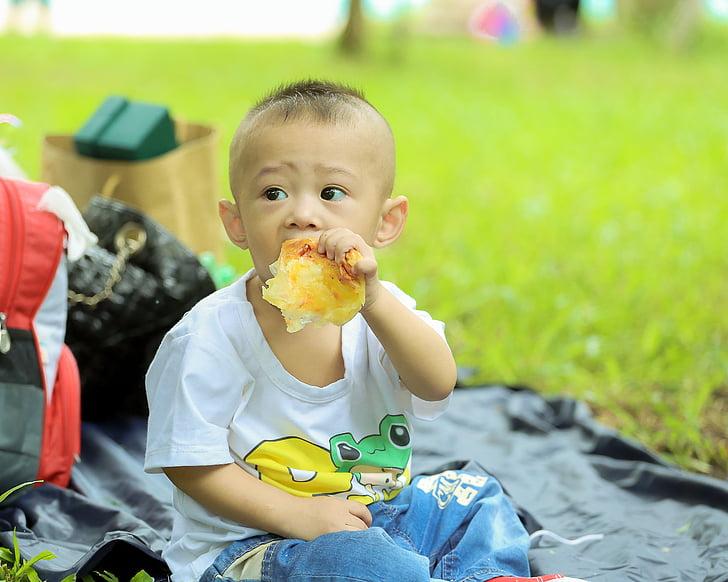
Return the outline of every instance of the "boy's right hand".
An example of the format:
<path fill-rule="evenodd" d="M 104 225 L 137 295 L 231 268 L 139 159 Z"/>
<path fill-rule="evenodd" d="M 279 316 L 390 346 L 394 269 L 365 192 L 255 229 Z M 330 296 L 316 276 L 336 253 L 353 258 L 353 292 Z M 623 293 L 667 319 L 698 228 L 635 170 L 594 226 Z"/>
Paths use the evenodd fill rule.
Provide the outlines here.
<path fill-rule="evenodd" d="M 371 526 L 372 518 L 370 511 L 365 505 L 359 502 L 324 496 L 315 497 L 296 497 L 293 506 L 294 514 L 289 522 L 290 528 L 286 533 L 286 537 L 305 540 L 309 541 L 321 535 L 341 531 L 365 530 Z"/>

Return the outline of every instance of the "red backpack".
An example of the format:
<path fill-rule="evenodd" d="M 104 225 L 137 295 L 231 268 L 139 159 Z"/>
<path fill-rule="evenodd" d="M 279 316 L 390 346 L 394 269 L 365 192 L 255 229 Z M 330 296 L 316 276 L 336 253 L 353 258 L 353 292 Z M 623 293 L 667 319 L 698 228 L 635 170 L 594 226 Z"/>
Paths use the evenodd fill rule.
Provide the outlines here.
<path fill-rule="evenodd" d="M 38 479 L 64 486 L 68 484 L 73 463 L 80 452 L 80 381 L 75 359 L 64 342 L 67 310 L 67 272 L 64 249 L 64 225 L 55 214 L 39 209 L 38 204 L 49 185 L 0 178 L 0 493 L 22 482 Z"/>

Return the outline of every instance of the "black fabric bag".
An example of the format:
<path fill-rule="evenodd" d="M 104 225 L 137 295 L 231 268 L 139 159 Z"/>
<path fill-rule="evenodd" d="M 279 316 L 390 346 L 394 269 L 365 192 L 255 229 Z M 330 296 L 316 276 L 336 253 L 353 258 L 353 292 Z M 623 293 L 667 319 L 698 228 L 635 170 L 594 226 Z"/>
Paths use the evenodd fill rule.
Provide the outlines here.
<path fill-rule="evenodd" d="M 147 416 L 147 407 L 143 383 L 146 370 L 164 335 L 192 306 L 215 289 L 212 279 L 195 254 L 164 228 L 144 214 L 116 200 L 95 196 L 83 214 L 89 227 L 99 239 L 98 246 L 92 248 L 69 270 L 69 305 L 67 341 L 79 364 L 82 386 L 82 419 L 91 420 L 134 414 Z"/>

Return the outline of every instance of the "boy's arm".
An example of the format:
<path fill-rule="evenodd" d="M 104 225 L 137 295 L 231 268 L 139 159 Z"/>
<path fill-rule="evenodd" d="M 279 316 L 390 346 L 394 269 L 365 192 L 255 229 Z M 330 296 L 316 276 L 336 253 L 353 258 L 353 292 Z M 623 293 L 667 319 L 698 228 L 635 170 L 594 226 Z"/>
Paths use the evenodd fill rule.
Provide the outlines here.
<path fill-rule="evenodd" d="M 163 471 L 176 486 L 210 511 L 222 517 L 247 526 L 290 538 L 310 540 L 323 534 L 338 531 L 367 529 L 371 524 L 371 515 L 366 506 L 358 502 L 323 496 L 319 497 L 297 497 L 262 481 L 249 474 L 235 463 L 224 465 L 185 467 L 167 467 Z"/>
<path fill-rule="evenodd" d="M 361 236 L 345 228 L 335 228 L 323 232 L 319 237 L 317 250 L 344 267 L 346 252 L 355 247 L 363 256 L 354 266 L 355 273 L 365 277 L 365 304 L 360 311 L 389 356 L 403 383 L 409 391 L 423 400 L 436 401 L 446 398 L 453 390 L 457 377 L 457 369 L 450 347 L 430 326 L 404 305 L 387 290 L 378 279 L 378 265 L 372 249 Z"/>
<path fill-rule="evenodd" d="M 432 401 L 442 400 L 452 392 L 457 378 L 457 369 L 452 353 L 448 345 L 437 332 L 395 297 L 381 283 L 377 283 L 376 299 L 362 310 L 362 314 L 370 327 L 381 343 L 407 389 L 423 400 Z"/>

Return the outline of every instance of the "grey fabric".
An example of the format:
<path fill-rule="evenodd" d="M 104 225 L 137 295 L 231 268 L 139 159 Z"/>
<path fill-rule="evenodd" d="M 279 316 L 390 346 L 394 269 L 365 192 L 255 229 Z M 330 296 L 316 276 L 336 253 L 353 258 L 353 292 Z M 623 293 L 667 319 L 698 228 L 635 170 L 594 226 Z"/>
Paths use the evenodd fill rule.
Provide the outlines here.
<path fill-rule="evenodd" d="M 514 500 L 529 531 L 545 528 L 567 539 L 600 532 L 605 538 L 572 547 L 545 539 L 535 543 L 530 556 L 534 574 L 559 572 L 598 582 L 650 581 L 685 582 L 728 582 L 728 482 L 689 473 L 672 466 L 641 446 L 596 423 L 584 404 L 567 398 L 546 399 L 528 390 L 484 387 L 457 390 L 447 413 L 435 422 L 416 421 L 413 472 L 435 472 L 444 468 L 466 466 L 468 461 L 477 461 L 499 479 Z M 20 530 L 22 551 L 27 557 L 46 547 L 58 554 L 58 561 L 38 563 L 40 574 L 50 582 L 57 582 L 69 571 L 110 570 L 124 580 L 142 566 L 158 580 L 165 580 L 165 566 L 157 556 L 171 532 L 171 488 L 163 476 L 142 473 L 145 427 L 142 419 L 127 419 L 100 425 L 84 424 L 82 461 L 74 470 L 72 491 L 44 485 L 0 507 L 0 543 L 8 545 L 12 526 Z"/>
<path fill-rule="evenodd" d="M 37 563 L 35 567 L 42 579 L 48 582 L 58 582 L 71 573 L 85 574 L 107 570 L 125 582 L 142 568 L 157 580 L 167 580 L 168 569 L 159 556 L 170 535 L 173 515 L 171 483 L 162 475 L 147 475 L 142 469 L 147 423 L 141 418 L 127 418 L 101 426 L 90 423 L 83 424 L 81 460 L 74 466 L 70 489 L 64 489 L 48 484 L 21 491 L 0 507 L 0 545 L 10 547 L 12 543 L 12 529 L 16 528 L 22 555 L 27 559 L 47 548 L 56 555 L 56 559 Z"/>
<path fill-rule="evenodd" d="M 2 427 L 0 427 L 0 493 L 14 484 L 35 479 L 38 471 L 42 429 L 42 416 L 44 407 L 42 391 L 31 385 L 0 382 L 0 410 L 13 411 L 9 414 L 2 413 Z"/>
<path fill-rule="evenodd" d="M 494 387 L 485 389 L 458 390 L 445 417 L 433 423 L 418 422 L 415 427 L 416 443 L 413 472 L 431 471 L 447 459 L 475 459 L 499 479 L 513 499 L 536 521 L 528 526 L 531 530 L 539 526 L 568 539 L 601 532 L 605 538 L 572 547 L 543 539 L 532 547 L 530 555 L 534 574 L 559 572 L 593 581 L 622 581 L 728 582 L 728 482 L 686 472 L 666 463 L 649 450 L 594 421 L 586 405 L 568 398 L 545 399 L 531 391 Z"/>
<path fill-rule="evenodd" d="M 19 483 L 35 479 L 38 472 L 43 423 L 44 399 L 36 349 L 31 333 L 23 330 L 10 329 L 12 349 L 8 354 L 0 354 L 0 426 L 0 493 Z"/>

